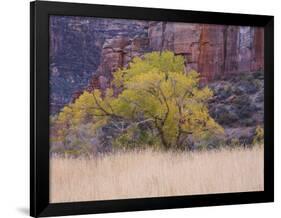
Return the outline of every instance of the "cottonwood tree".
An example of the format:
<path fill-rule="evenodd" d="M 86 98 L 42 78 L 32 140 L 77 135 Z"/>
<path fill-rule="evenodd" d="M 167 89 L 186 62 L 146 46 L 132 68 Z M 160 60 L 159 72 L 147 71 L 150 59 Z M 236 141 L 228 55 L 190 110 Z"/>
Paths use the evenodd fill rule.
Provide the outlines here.
<path fill-rule="evenodd" d="M 68 129 L 75 129 L 84 124 L 91 124 L 93 134 L 97 134 L 102 129 L 108 129 L 107 134 L 112 133 L 112 141 L 113 145 L 124 148 L 131 147 L 152 146 L 167 149 L 186 149 L 192 144 L 192 140 L 199 140 L 208 134 L 219 134 L 223 133 L 223 128 L 218 124 L 214 120 L 209 114 L 207 106 L 207 102 L 213 95 L 212 91 L 207 87 L 200 88 L 199 83 L 199 75 L 196 71 L 185 72 L 184 67 L 184 58 L 181 56 L 176 56 L 172 52 L 167 51 L 163 52 L 154 52 L 146 54 L 143 58 L 135 57 L 127 68 L 120 69 L 113 73 L 113 79 L 109 88 L 105 90 L 100 90 L 96 89 L 91 92 L 86 91 L 73 103 L 65 107 L 59 114 L 55 122 L 63 126 Z"/>

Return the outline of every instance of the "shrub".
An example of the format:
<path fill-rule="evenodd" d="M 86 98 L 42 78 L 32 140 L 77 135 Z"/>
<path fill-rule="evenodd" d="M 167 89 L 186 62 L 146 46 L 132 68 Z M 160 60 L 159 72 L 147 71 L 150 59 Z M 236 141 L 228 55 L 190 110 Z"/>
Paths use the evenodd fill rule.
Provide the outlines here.
<path fill-rule="evenodd" d="M 255 135 L 253 140 L 253 144 L 264 144 L 264 130 L 261 126 L 257 126 L 255 131 Z"/>
<path fill-rule="evenodd" d="M 212 114 L 216 117 L 216 121 L 221 125 L 232 126 L 235 122 L 239 121 L 239 118 L 235 112 L 231 108 L 224 105 L 219 105 L 221 106 L 217 106 L 216 110 Z"/>

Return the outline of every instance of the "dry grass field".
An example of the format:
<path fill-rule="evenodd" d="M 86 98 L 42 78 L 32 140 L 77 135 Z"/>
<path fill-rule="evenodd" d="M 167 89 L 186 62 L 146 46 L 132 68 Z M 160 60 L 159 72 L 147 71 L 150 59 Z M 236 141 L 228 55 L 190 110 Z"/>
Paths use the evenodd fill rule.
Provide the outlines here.
<path fill-rule="evenodd" d="M 234 192 L 258 191 L 263 189 L 264 185 L 263 180 L 263 148 L 256 148 L 252 149 L 242 149 L 176 153 L 174 152 L 157 152 L 148 150 L 139 152 L 129 152 L 105 155 L 101 157 L 88 159 L 52 157 L 50 168 L 50 202 L 67 202 L 97 200 L 148 197 L 164 196 L 187 195 Z"/>

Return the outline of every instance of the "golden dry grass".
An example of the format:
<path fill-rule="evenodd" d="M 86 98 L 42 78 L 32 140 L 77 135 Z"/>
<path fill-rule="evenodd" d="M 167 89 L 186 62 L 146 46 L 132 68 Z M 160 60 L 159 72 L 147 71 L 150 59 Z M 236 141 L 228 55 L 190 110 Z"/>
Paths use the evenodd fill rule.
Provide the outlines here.
<path fill-rule="evenodd" d="M 177 153 L 173 152 L 155 152 L 150 150 L 139 152 L 130 152 L 107 155 L 97 158 L 85 159 L 58 158 L 55 157 L 51 158 L 50 173 L 50 202 L 66 202 L 132 198 L 201 194 L 216 193 L 257 191 L 263 190 L 264 184 L 263 179 L 264 175 L 263 154 L 263 148 L 255 148 L 253 149 L 243 149 Z"/>

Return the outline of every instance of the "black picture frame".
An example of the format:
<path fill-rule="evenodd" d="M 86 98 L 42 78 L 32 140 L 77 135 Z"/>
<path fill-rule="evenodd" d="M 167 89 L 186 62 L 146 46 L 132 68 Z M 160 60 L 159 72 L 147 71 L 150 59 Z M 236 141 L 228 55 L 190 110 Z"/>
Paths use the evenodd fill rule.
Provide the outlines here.
<path fill-rule="evenodd" d="M 273 105 L 274 97 L 274 89 L 273 85 L 274 71 L 274 17 L 270 16 L 190 11 L 163 9 L 158 9 L 131 7 L 70 3 L 36 1 L 30 3 L 30 104 L 30 206 L 30 215 L 34 217 L 98 213 L 128 211 L 150 210 L 161 209 L 191 207 L 237 204 L 268 202 L 274 202 L 274 109 Z M 264 120 L 265 141 L 264 160 L 264 191 L 186 196 L 163 197 L 134 199 L 63 203 L 49 204 L 49 15 L 60 15 L 89 16 L 109 18 L 119 18 L 147 20 L 218 24 L 255 26 L 264 27 L 264 60 L 265 76 L 264 81 L 265 85 Z"/>

